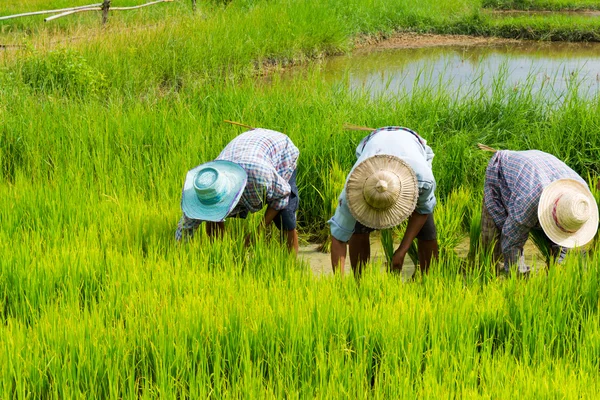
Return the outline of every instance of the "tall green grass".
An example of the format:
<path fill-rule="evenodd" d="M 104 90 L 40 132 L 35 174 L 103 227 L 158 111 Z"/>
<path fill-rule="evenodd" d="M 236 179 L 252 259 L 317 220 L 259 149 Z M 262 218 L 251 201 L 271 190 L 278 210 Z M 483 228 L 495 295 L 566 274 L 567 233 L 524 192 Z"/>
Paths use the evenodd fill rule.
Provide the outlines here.
<path fill-rule="evenodd" d="M 0 93 L 2 127 L 0 131 L 0 178 L 4 184 L 25 188 L 33 194 L 59 198 L 65 194 L 56 188 L 72 184 L 91 195 L 118 198 L 143 198 L 147 201 L 168 205 L 172 219 L 176 218 L 181 187 L 186 171 L 197 164 L 215 158 L 228 141 L 240 133 L 241 129 L 222 123 L 223 118 L 286 132 L 301 150 L 298 177 L 302 205 L 299 216 L 302 229 L 317 233 L 326 226 L 346 174 L 355 162 L 354 150 L 364 133 L 342 130 L 343 123 L 348 121 L 374 126 L 397 124 L 411 127 L 428 140 L 436 154 L 433 167 L 438 185 L 436 195 L 442 204 L 453 188 L 462 186 L 475 196 L 480 195 L 488 156 L 476 149 L 475 144 L 481 142 L 503 149 L 518 149 L 536 148 L 556 155 L 584 176 L 598 174 L 599 170 L 595 149 L 599 146 L 597 132 L 600 126 L 600 111 L 596 101 L 577 98 L 575 93 L 566 98 L 561 108 L 549 107 L 541 96 L 499 88 L 492 94 L 459 100 L 445 90 L 425 95 L 417 90 L 411 96 L 371 98 L 325 82 L 315 75 L 286 81 L 276 80 L 267 85 L 254 81 L 183 89 L 176 93 L 130 99 L 111 94 L 101 97 L 88 96 L 84 100 L 75 92 L 67 96 L 57 92 L 44 93 L 45 89 L 23 84 L 5 85 Z M 468 223 L 457 222 L 466 233 Z M 338 172 L 327 167 L 335 164 Z M 583 147 L 572 143 L 587 143 Z"/>

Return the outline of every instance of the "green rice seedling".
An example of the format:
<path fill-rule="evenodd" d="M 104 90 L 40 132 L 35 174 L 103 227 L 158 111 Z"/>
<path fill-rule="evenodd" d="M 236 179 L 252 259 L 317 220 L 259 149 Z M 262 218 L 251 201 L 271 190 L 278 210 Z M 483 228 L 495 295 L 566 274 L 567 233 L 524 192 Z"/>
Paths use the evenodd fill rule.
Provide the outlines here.
<path fill-rule="evenodd" d="M 473 213 L 471 217 L 471 221 L 469 233 L 469 249 L 468 258 L 472 263 L 477 255 L 481 254 L 481 211 Z"/>
<path fill-rule="evenodd" d="M 393 235 L 393 231 L 389 229 L 385 229 L 380 231 L 382 248 L 383 248 L 388 266 L 392 264 L 392 258 L 395 251 Z"/>
<path fill-rule="evenodd" d="M 434 212 L 434 216 L 436 221 L 436 226 L 438 230 L 438 240 L 441 254 L 449 255 L 454 253 L 454 250 L 464 237 L 465 233 L 463 229 L 463 221 L 469 205 L 471 201 L 470 196 L 470 190 L 464 188 L 460 188 L 451 192 L 445 201 L 437 206 Z"/>
<path fill-rule="evenodd" d="M 536 229 L 530 230 L 529 236 L 532 241 L 538 250 L 541 254 L 546 264 L 546 265 L 550 265 L 553 257 L 552 254 L 552 249 L 550 245 L 546 236 L 542 230 Z"/>
<path fill-rule="evenodd" d="M 338 205 L 338 198 L 344 188 L 346 176 L 344 170 L 342 169 L 337 161 L 331 159 L 329 168 L 325 168 L 320 170 L 321 177 L 320 182 L 322 186 L 321 190 L 317 189 L 313 184 L 314 189 L 319 196 L 322 202 L 322 210 L 320 214 L 322 220 L 327 220 L 333 216 Z M 331 246 L 331 239 L 328 231 L 321 233 L 320 241 L 324 241 L 319 250 L 325 252 L 330 252 Z"/>

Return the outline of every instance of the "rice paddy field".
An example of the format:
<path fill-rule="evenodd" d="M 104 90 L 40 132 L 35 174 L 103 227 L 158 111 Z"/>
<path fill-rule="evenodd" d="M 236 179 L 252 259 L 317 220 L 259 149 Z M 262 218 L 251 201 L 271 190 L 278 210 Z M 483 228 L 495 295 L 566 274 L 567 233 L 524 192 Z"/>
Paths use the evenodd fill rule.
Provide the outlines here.
<path fill-rule="evenodd" d="M 498 278 L 488 256 L 477 244 L 484 172 L 489 155 L 476 149 L 477 142 L 504 149 L 540 149 L 556 155 L 585 177 L 599 200 L 600 105 L 598 95 L 580 96 L 578 75 L 572 75 L 566 92 L 552 99 L 525 83 L 517 88 L 504 85 L 509 71 L 499 69 L 496 80 L 460 96 L 448 87 L 414 86 L 409 92 L 377 95 L 348 85 L 342 73 L 338 81 L 322 79 L 321 60 L 332 55 L 347 54 L 402 33 L 479 35 L 514 39 L 600 41 L 600 19 L 588 17 L 598 5 L 590 1 L 368 0 L 228 0 L 199 1 L 196 12 L 183 0 L 110 15 L 104 28 L 97 13 L 83 13 L 45 23 L 42 16 L 0 21 L 0 398 L 501 398 L 596 398 L 600 388 L 600 270 L 597 240 L 590 245 L 586 257 L 570 252 L 564 265 L 543 267 L 528 279 Z M 243 129 L 223 123 L 224 118 L 287 133 L 301 150 L 298 173 L 301 202 L 298 218 L 303 243 L 327 243 L 327 225 L 346 175 L 354 161 L 354 149 L 365 133 L 343 129 L 344 122 L 368 126 L 403 125 L 425 136 L 436 153 L 433 166 L 439 202 L 435 212 L 441 252 L 429 275 L 408 279 L 384 272 L 383 260 L 374 260 L 359 281 L 351 275 L 315 275 L 308 260 L 289 254 L 275 232 L 258 233 L 260 214 L 243 221 L 228 221 L 224 239 L 211 241 L 203 232 L 188 243 L 176 243 L 173 233 L 180 215 L 180 193 L 187 170 L 216 156 Z M 83 0 L 27 0 L 2 3 L 0 15 L 81 5 Z M 532 16 L 498 13 L 504 9 L 553 11 Z M 384 235 L 384 247 L 401 236 L 401 227 Z M 252 248 L 244 248 L 244 236 L 250 232 L 257 237 Z M 112 6 L 135 5 L 141 2 L 113 0 Z M 572 16 L 556 10 L 585 10 Z M 468 253 L 456 250 L 467 243 Z"/>

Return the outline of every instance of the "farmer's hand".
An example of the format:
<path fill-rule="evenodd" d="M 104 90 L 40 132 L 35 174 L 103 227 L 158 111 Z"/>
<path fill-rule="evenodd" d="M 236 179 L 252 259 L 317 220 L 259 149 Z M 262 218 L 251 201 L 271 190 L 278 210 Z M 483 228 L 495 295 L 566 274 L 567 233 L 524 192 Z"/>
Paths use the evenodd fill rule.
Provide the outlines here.
<path fill-rule="evenodd" d="M 249 234 L 246 234 L 244 242 L 245 247 L 249 247 L 255 244 L 255 236 L 251 233 L 247 233 Z"/>
<path fill-rule="evenodd" d="M 392 262 L 391 271 L 393 272 L 397 272 L 397 273 L 401 272 L 406 254 L 406 251 L 403 251 L 399 249 L 394 252 L 394 254 L 392 258 Z"/>

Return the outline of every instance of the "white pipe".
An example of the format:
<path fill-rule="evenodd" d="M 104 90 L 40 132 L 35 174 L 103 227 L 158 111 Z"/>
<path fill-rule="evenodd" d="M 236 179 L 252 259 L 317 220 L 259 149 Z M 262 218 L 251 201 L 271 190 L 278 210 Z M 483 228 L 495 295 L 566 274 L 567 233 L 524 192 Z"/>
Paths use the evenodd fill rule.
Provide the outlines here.
<path fill-rule="evenodd" d="M 97 4 L 93 4 L 85 6 L 81 6 L 68 8 L 53 10 L 40 11 L 24 13 L 14 15 L 4 16 L 0 17 L 0 20 L 6 20 L 19 17 L 38 15 L 45 14 L 50 14 L 60 12 L 75 10 L 93 7 L 97 6 L 101 6 L 101 2 Z"/>

